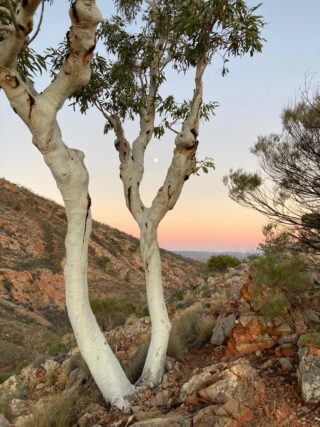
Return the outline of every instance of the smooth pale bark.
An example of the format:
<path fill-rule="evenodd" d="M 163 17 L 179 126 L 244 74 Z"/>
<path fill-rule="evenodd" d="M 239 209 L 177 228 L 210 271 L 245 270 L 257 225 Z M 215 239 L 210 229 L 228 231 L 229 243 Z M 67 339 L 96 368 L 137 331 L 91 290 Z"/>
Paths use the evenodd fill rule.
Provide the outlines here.
<path fill-rule="evenodd" d="M 120 163 L 120 176 L 123 182 L 124 194 L 127 206 L 140 228 L 140 246 L 142 259 L 144 264 L 148 305 L 152 326 L 151 340 L 144 368 L 138 383 L 147 386 L 155 386 L 161 382 L 164 372 L 166 355 L 171 327 L 170 321 L 167 313 L 163 291 L 161 260 L 157 239 L 157 232 L 159 224 L 168 211 L 173 209 L 180 195 L 185 182 L 193 172 L 196 166 L 196 152 L 198 144 L 199 119 L 203 93 L 202 78 L 207 63 L 200 58 L 196 67 L 195 86 L 190 112 L 183 124 L 176 138 L 172 161 L 163 185 L 158 192 L 149 208 L 143 204 L 140 194 L 140 186 L 144 171 L 144 159 L 145 151 L 154 133 L 155 113 L 155 101 L 157 93 L 163 43 L 161 39 L 150 71 L 150 81 L 149 92 L 146 100 L 147 108 L 140 111 L 140 133 L 131 146 L 125 137 L 124 131 L 120 120 L 104 111 L 103 106 L 96 101 L 96 105 L 113 127 L 117 138 L 115 142 L 115 146 L 119 153 Z"/>
<path fill-rule="evenodd" d="M 160 253 L 157 241 L 157 232 L 147 220 L 141 233 L 140 242 L 141 253 L 145 271 L 146 286 L 148 306 L 152 325 L 151 338 L 150 344 L 146 360 L 139 383 L 143 384 L 147 384 L 152 387 L 160 383 L 164 374 L 166 354 L 167 350 L 171 325 L 167 311 L 163 292 L 162 271 Z"/>
<path fill-rule="evenodd" d="M 70 94 L 89 82 L 90 74 L 90 59 L 95 46 L 95 31 L 101 17 L 94 0 L 79 0 L 74 2 L 70 10 L 72 25 L 68 36 L 69 52 L 56 79 L 40 96 L 30 85 L 22 80 L 16 69 L 16 58 L 26 37 L 32 28 L 32 17 L 40 1 L 23 1 L 19 7 L 20 11 L 16 18 L 18 23 L 22 23 L 17 33 L 13 32 L 6 40 L 0 43 L 0 85 L 6 94 L 12 107 L 29 128 L 33 136 L 33 143 L 42 154 L 56 181 L 64 200 L 68 224 L 66 240 L 66 262 L 64 270 L 66 290 L 66 301 L 69 317 L 82 355 L 88 365 L 94 379 L 106 400 L 120 408 L 127 408 L 129 404 L 128 397 L 134 393 L 135 389 L 130 383 L 99 328 L 89 304 L 87 278 L 88 246 L 92 223 L 90 209 L 91 202 L 88 192 L 88 174 L 84 164 L 84 156 L 82 152 L 67 147 L 62 140 L 60 131 L 56 118 L 56 114 Z"/>

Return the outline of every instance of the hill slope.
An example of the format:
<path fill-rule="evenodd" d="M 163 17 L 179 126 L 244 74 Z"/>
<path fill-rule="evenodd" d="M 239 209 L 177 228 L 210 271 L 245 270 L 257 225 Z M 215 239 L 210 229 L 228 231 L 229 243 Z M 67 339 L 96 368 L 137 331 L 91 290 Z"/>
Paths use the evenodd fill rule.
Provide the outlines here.
<path fill-rule="evenodd" d="M 64 242 L 66 231 L 66 219 L 63 207 L 36 194 L 0 178 L 0 369 L 6 366 L 13 366 L 16 362 L 11 359 L 15 349 L 19 354 L 24 353 L 24 348 L 39 347 L 39 343 L 49 327 L 54 330 L 62 327 L 68 327 L 64 298 L 63 264 L 65 255 Z M 103 224 L 94 221 L 89 252 L 89 265 L 88 274 L 90 298 L 101 299 L 108 297 L 125 298 L 141 306 L 145 304 L 144 274 L 139 247 L 139 241 L 131 236 Z M 175 288 L 186 289 L 198 282 L 202 264 L 162 250 L 163 273 L 166 296 L 170 295 Z"/>

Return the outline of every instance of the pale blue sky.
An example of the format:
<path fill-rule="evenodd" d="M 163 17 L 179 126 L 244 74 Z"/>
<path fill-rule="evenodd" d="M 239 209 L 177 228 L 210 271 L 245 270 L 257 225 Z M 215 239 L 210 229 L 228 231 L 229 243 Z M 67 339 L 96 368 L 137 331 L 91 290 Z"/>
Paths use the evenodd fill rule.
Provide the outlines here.
<path fill-rule="evenodd" d="M 258 135 L 279 131 L 281 127 L 279 116 L 283 107 L 292 102 L 306 80 L 317 84 L 319 80 L 320 60 L 320 29 L 319 24 L 320 0 L 265 0 L 260 10 L 268 24 L 263 33 L 267 41 L 261 54 L 231 61 L 229 75 L 223 79 L 218 72 L 221 65 L 218 59 L 208 72 L 205 79 L 206 98 L 220 102 L 216 117 L 201 127 L 199 157 L 210 156 L 215 159 L 216 171 L 207 176 L 194 177 L 187 182 L 177 206 L 165 219 L 160 228 L 159 240 L 163 247 L 175 249 L 254 249 L 261 238 L 261 226 L 267 221 L 254 212 L 240 207 L 228 199 L 226 188 L 221 183 L 222 176 L 232 167 L 242 167 L 253 170 L 257 168 L 254 157 L 248 152 Z M 103 136 L 103 121 L 98 112 L 92 110 L 85 117 L 65 106 L 59 114 L 59 121 L 65 142 L 84 151 L 90 176 L 90 190 L 93 201 L 93 217 L 137 236 L 139 232 L 125 206 L 119 174 L 117 154 L 113 148 L 113 135 Z M 0 91 L 0 175 L 14 182 L 22 184 L 36 192 L 58 201 L 61 199 L 52 177 L 37 150 L 32 146 L 30 134 L 25 126 L 9 107 L 4 95 Z M 173 148 L 173 136 L 168 135 L 160 142 L 155 140 L 147 153 L 145 178 L 143 186 L 145 201 L 149 202 L 162 182 Z M 53 45 L 62 39 L 69 26 L 68 15 L 68 2 L 60 0 L 51 8 L 47 7 L 43 28 L 34 45 L 37 50 Z M 169 83 L 179 97 L 192 95 L 192 79 L 170 76 Z M 97 2 L 105 17 L 112 2 L 102 0 Z M 129 139 L 135 135 L 137 128 L 133 123 L 127 125 Z M 46 76 L 37 82 L 39 91 L 48 81 Z M 160 161 L 155 165 L 154 158 Z M 250 0 L 250 4 L 257 4 Z"/>

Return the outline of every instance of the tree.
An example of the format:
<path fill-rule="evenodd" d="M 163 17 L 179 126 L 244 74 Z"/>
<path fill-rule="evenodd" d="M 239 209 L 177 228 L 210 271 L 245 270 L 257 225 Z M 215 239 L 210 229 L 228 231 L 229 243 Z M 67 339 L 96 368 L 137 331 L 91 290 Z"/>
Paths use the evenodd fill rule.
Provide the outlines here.
<path fill-rule="evenodd" d="M 307 93 L 302 94 L 299 101 L 292 107 L 285 108 L 282 114 L 283 133 L 279 135 L 275 133 L 265 137 L 260 137 L 251 152 L 257 156 L 262 172 L 258 173 L 248 173 L 240 169 L 233 171 L 223 180 L 229 189 L 229 196 L 234 200 L 244 206 L 253 208 L 265 215 L 274 222 L 282 226 L 285 234 L 277 237 L 283 240 L 299 242 L 300 248 L 307 248 L 317 252 L 320 250 L 320 95 L 317 91 L 310 99 Z"/>
<path fill-rule="evenodd" d="M 74 96 L 74 105 L 79 104 L 82 113 L 93 105 L 102 113 L 106 120 L 105 131 L 113 130 L 116 136 L 115 146 L 119 153 L 120 163 L 120 175 L 123 185 L 126 205 L 140 228 L 140 246 L 145 273 L 148 303 L 152 326 L 152 336 L 145 365 L 139 383 L 155 385 L 161 381 L 164 371 L 166 353 L 171 326 L 166 309 L 163 293 L 161 263 L 157 237 L 158 226 L 168 211 L 174 208 L 186 180 L 201 167 L 205 173 L 213 164 L 211 159 L 198 163 L 196 159 L 200 119 L 208 120 L 217 105 L 213 102 L 203 103 L 203 76 L 211 62 L 220 55 L 223 60 L 222 74 L 226 74 L 228 58 L 261 51 L 262 43 L 260 31 L 264 24 L 260 16 L 254 14 L 259 6 L 249 8 L 244 0 L 193 0 L 185 1 L 163 0 L 114 0 L 119 14 L 103 22 L 99 31 L 99 38 L 103 40 L 106 50 L 106 57 L 97 54 L 93 62 L 93 76 L 89 85 Z M 164 182 L 148 208 L 143 202 L 139 192 L 144 172 L 144 154 L 153 137 L 161 138 L 166 131 L 172 131 L 175 135 L 175 147 L 171 163 Z M 179 102 L 173 95 L 163 96 L 161 90 L 169 68 L 184 75 L 190 70 L 195 72 L 193 97 Z M 140 120 L 140 133 L 131 143 L 127 140 L 123 124 L 127 120 Z M 54 66 L 60 67 L 59 60 L 66 47 L 62 44 L 58 51 L 50 51 Z"/>
<path fill-rule="evenodd" d="M 96 41 L 96 27 L 101 20 L 101 16 L 94 0 L 76 0 L 70 4 L 71 29 L 67 34 L 66 54 L 62 59 L 58 73 L 50 85 L 40 94 L 36 92 L 30 79 L 32 72 L 44 66 L 43 60 L 28 47 L 28 37 L 33 27 L 33 17 L 42 0 L 24 0 L 16 2 L 2 0 L 0 4 L 0 86 L 5 93 L 14 111 L 24 122 L 33 136 L 32 142 L 40 152 L 51 171 L 64 200 L 68 224 L 66 240 L 66 261 L 64 271 L 66 287 L 66 302 L 69 316 L 80 350 L 97 384 L 105 398 L 119 407 L 128 407 L 127 395 L 134 393 L 134 388 L 129 382 L 100 329 L 90 308 L 88 296 L 87 276 L 88 245 L 91 228 L 90 197 L 88 191 L 88 173 L 84 164 L 84 154 L 78 150 L 67 147 L 63 141 L 61 133 L 56 117 L 59 110 L 70 95 L 88 83 L 90 78 L 90 62 Z"/>

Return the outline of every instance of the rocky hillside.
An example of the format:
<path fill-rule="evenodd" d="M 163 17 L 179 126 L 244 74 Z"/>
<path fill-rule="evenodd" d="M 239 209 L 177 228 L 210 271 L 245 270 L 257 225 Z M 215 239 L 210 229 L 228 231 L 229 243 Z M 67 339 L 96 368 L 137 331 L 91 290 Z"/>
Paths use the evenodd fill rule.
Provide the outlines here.
<path fill-rule="evenodd" d="M 64 208 L 54 202 L 41 197 L 24 188 L 0 178 L 0 369 L 9 369 L 25 361 L 25 356 L 36 353 L 46 342 L 48 331 L 55 331 L 68 328 L 68 320 L 65 312 L 64 291 L 64 284 L 62 271 L 65 253 L 64 242 L 66 231 L 66 220 Z M 108 226 L 94 221 L 93 226 L 92 239 L 89 249 L 89 283 L 90 299 L 102 300 L 106 298 L 125 299 L 142 307 L 145 303 L 144 276 L 138 240 L 126 234 Z M 163 250 L 162 255 L 165 291 L 167 298 L 177 289 L 185 290 L 197 284 L 202 268 L 201 264 Z"/>
<path fill-rule="evenodd" d="M 152 390 L 137 389 L 137 394 L 129 413 L 120 412 L 104 402 L 76 348 L 51 358 L 40 356 L 30 365 L 0 385 L 0 425 L 4 427 L 42 427 L 46 426 L 83 427 L 101 426 L 166 427 L 319 427 L 320 383 L 320 363 L 319 300 L 314 298 L 318 292 L 319 270 L 310 275 L 310 287 L 299 294 L 294 303 L 300 305 L 293 308 L 289 299 L 285 310 L 269 312 L 259 309 L 260 297 L 255 291 L 256 281 L 246 267 L 241 266 L 224 274 L 217 274 L 205 280 L 176 304 L 171 304 L 171 319 L 174 325 L 171 335 L 164 379 L 162 384 Z M 149 317 L 133 319 L 106 334 L 130 379 L 133 372 L 141 369 L 150 326 Z M 211 325 L 206 335 L 208 343 L 204 344 L 204 325 Z M 184 348 L 178 352 L 180 340 L 184 341 Z M 269 304 L 271 298 L 267 296 L 263 303 Z M 207 322 L 215 319 L 215 326 Z"/>

